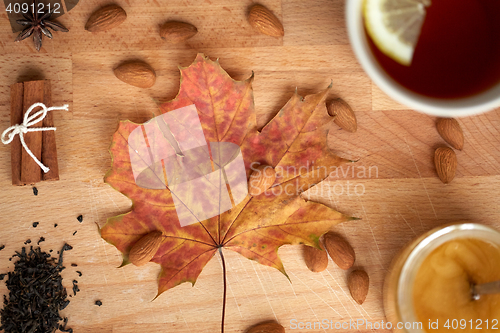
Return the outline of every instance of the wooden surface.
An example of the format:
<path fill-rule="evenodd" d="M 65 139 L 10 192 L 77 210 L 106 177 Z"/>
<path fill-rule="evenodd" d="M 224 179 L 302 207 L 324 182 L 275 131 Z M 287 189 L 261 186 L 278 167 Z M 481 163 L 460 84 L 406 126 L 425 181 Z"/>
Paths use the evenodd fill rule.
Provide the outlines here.
<path fill-rule="evenodd" d="M 38 183 L 39 196 L 34 196 L 31 187 L 11 186 L 10 147 L 0 145 L 0 243 L 7 246 L 0 253 L 0 274 L 14 269 L 8 258 L 29 238 L 35 242 L 42 236 L 47 240 L 39 245 L 45 250 L 59 250 L 66 241 L 75 247 L 65 256 L 64 282 L 70 292 L 73 278 L 77 280 L 81 289 L 64 312 L 75 332 L 219 332 L 222 302 L 222 276 L 220 259 L 217 255 L 205 268 L 194 287 L 184 284 L 166 292 L 153 302 L 159 265 L 151 264 L 138 268 L 131 265 L 118 269 L 122 257 L 115 248 L 100 239 L 96 225 L 103 225 L 107 218 L 130 210 L 130 200 L 103 183 L 103 176 L 110 166 L 109 144 L 119 120 L 146 121 L 156 110 L 156 104 L 175 97 L 179 84 L 178 65 L 188 66 L 199 51 L 219 61 L 234 79 L 245 79 L 255 71 L 254 92 L 258 123 L 262 127 L 291 96 L 296 87 L 301 95 L 319 91 L 334 81 L 330 97 L 342 97 L 352 106 L 358 118 L 358 132 L 351 135 L 332 124 L 328 144 L 337 154 L 359 162 L 345 167 L 320 185 L 318 193 L 308 193 L 319 201 L 362 220 L 342 224 L 334 228 L 351 242 L 357 254 L 356 266 L 365 268 L 370 277 L 370 291 L 363 307 L 354 303 L 346 286 L 346 274 L 333 263 L 322 274 L 307 271 L 298 247 L 284 246 L 279 251 L 291 281 L 276 270 L 257 264 L 227 250 L 228 288 L 226 332 L 242 332 L 249 326 L 265 319 L 276 319 L 292 333 L 290 322 L 369 320 L 376 323 L 385 320 L 382 304 L 382 284 L 391 259 L 402 246 L 416 235 L 449 221 L 471 220 L 500 228 L 500 110 L 459 120 L 465 135 L 465 149 L 458 153 L 457 177 L 446 187 L 437 178 L 433 164 L 433 150 L 443 143 L 434 127 L 435 118 L 409 110 L 384 95 L 364 73 L 354 57 L 347 38 L 344 17 L 344 0 L 265 0 L 261 2 L 275 12 L 285 26 L 285 37 L 279 39 L 258 35 L 246 22 L 245 13 L 251 1 L 217 0 L 174 0 L 170 1 L 116 0 L 128 13 L 127 21 L 119 27 L 106 33 L 91 34 L 84 30 L 86 20 L 94 10 L 108 2 L 85 0 L 58 20 L 71 30 L 67 33 L 56 32 L 53 40 L 45 39 L 40 53 L 35 52 L 31 41 L 16 43 L 6 13 L 0 14 L 0 130 L 10 127 L 9 86 L 16 82 L 35 79 L 51 79 L 53 105 L 70 104 L 70 112 L 54 111 L 60 175 L 60 181 Z M 112 70 L 118 63 L 131 59 L 145 60 L 157 71 L 157 83 L 150 89 L 135 88 L 115 79 Z M 199 34 L 182 45 L 169 46 L 159 38 L 159 25 L 168 19 L 179 19 L 197 25 Z M 0 281 L 0 294 L 7 292 L 4 283 Z M 334 330 L 313 329 L 306 332 L 330 332 Z M 93 303 L 98 299 L 104 303 L 100 308 Z M 81 214 L 84 218 L 81 224 L 75 218 Z M 31 226 L 34 221 L 41 222 L 36 229 Z M 76 270 L 84 274 L 77 278 Z"/>

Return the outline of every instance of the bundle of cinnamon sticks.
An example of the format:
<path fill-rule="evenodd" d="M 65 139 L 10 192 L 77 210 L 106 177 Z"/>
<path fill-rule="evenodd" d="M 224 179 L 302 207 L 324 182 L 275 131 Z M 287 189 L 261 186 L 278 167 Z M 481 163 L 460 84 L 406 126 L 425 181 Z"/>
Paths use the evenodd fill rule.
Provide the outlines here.
<path fill-rule="evenodd" d="M 22 185 L 33 184 L 43 180 L 59 180 L 59 175 L 55 137 L 55 131 L 39 131 L 37 132 L 29 132 L 24 134 L 24 141 L 34 155 L 46 166 L 51 169 L 47 173 L 43 173 L 40 167 L 26 151 L 21 144 L 19 136 L 15 137 L 11 144 L 12 185 Z M 32 104 L 40 102 L 48 106 L 52 105 L 50 80 L 41 80 L 18 83 L 11 86 L 11 125 L 22 124 L 25 113 Z M 54 127 L 52 112 L 48 112 L 44 120 L 30 127 Z"/>

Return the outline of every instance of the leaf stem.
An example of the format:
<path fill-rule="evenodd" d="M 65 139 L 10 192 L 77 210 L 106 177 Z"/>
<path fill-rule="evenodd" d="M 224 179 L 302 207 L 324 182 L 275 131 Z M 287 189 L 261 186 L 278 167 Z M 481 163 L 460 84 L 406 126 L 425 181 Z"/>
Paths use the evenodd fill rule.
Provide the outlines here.
<path fill-rule="evenodd" d="M 223 270 L 223 286 L 224 284 L 223 291 L 223 301 L 222 314 L 221 329 L 221 333 L 224 333 L 224 321 L 225 317 L 226 297 L 226 291 L 227 287 L 226 278 L 226 271 L 225 260 L 222 251 L 222 247 L 219 247 L 219 252 L 221 257 Z"/>

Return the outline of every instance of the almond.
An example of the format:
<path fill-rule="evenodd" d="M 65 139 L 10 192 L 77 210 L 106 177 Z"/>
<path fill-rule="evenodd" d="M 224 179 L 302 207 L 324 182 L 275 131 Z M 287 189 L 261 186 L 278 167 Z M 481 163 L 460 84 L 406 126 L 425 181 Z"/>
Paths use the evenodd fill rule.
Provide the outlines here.
<path fill-rule="evenodd" d="M 147 234 L 141 238 L 134 244 L 129 253 L 129 261 L 137 266 L 141 266 L 149 262 L 154 256 L 159 248 L 161 244 L 163 239 L 162 232 L 158 231 L 154 231 Z"/>
<path fill-rule="evenodd" d="M 279 37 L 284 36 L 284 29 L 282 24 L 278 18 L 268 9 L 261 5 L 257 4 L 252 6 L 249 12 L 248 19 L 251 26 L 263 34 L 275 37 Z"/>
<path fill-rule="evenodd" d="M 330 116 L 335 117 L 334 122 L 340 127 L 352 133 L 356 132 L 357 128 L 357 120 L 355 115 L 351 107 L 343 100 L 340 98 L 330 101 L 327 105 L 327 109 Z"/>
<path fill-rule="evenodd" d="M 114 71 L 115 76 L 122 81 L 126 83 L 137 87 L 144 88 L 149 88 L 153 86 L 156 80 L 156 76 L 155 72 L 148 64 L 141 62 L 130 62 L 119 65 Z"/>
<path fill-rule="evenodd" d="M 441 137 L 449 144 L 454 148 L 458 150 L 462 150 L 464 145 L 464 137 L 463 132 L 460 125 L 456 119 L 450 118 L 438 118 L 436 124 L 437 130 Z"/>
<path fill-rule="evenodd" d="M 254 197 L 259 195 L 263 193 L 273 185 L 276 179 L 276 173 L 273 167 L 266 165 L 262 165 L 254 169 L 254 170 L 250 176 L 248 184 L 249 191 L 248 191 L 250 195 Z"/>
<path fill-rule="evenodd" d="M 320 243 L 321 250 L 310 246 L 304 245 L 302 246 L 303 250 L 303 254 L 304 260 L 308 268 L 313 272 L 319 272 L 323 271 L 327 268 L 328 264 L 328 257 L 327 253 L 324 248 L 324 246 Z"/>
<path fill-rule="evenodd" d="M 98 32 L 108 30 L 116 27 L 122 23 L 126 20 L 127 16 L 126 12 L 119 6 L 115 5 L 109 5 L 98 10 L 93 13 L 88 20 L 86 24 L 85 29 L 91 32 Z"/>
<path fill-rule="evenodd" d="M 249 328 L 245 333 L 285 333 L 285 330 L 283 326 L 273 321 L 267 321 L 255 325 Z"/>
<path fill-rule="evenodd" d="M 333 261 L 342 269 L 346 270 L 352 267 L 355 261 L 355 253 L 352 247 L 345 239 L 338 235 L 332 232 L 329 232 L 324 235 L 324 242 L 325 247 Z"/>
<path fill-rule="evenodd" d="M 164 23 L 160 29 L 160 34 L 161 38 L 169 42 L 174 44 L 182 42 L 191 38 L 196 35 L 198 31 L 196 27 L 188 23 L 181 22 L 175 21 L 169 21 Z"/>
<path fill-rule="evenodd" d="M 451 148 L 447 147 L 438 147 L 435 152 L 434 161 L 437 173 L 440 179 L 443 183 L 447 184 L 451 182 L 455 176 L 457 165 L 457 160 L 455 152 Z"/>
<path fill-rule="evenodd" d="M 352 297 L 357 303 L 361 305 L 365 300 L 368 293 L 369 287 L 369 277 L 367 273 L 363 270 L 354 270 L 349 274 L 347 282 L 350 293 Z"/>

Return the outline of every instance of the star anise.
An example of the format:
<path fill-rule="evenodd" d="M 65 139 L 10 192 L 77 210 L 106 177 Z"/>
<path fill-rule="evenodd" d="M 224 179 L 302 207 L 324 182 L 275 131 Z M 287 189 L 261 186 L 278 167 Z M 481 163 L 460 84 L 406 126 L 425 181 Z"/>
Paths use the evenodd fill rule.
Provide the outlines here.
<path fill-rule="evenodd" d="M 35 0 L 33 8 L 35 9 L 33 13 L 28 12 L 22 14 L 25 19 L 17 20 L 17 23 L 26 27 L 18 36 L 15 41 L 16 42 L 22 41 L 32 35 L 35 47 L 39 51 L 42 45 L 42 39 L 44 35 L 51 39 L 54 37 L 48 28 L 57 31 L 68 32 L 69 30 L 65 27 L 59 23 L 54 22 L 49 20 L 54 11 L 54 10 L 41 14 L 38 13 L 38 2 L 39 1 Z"/>

